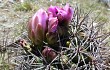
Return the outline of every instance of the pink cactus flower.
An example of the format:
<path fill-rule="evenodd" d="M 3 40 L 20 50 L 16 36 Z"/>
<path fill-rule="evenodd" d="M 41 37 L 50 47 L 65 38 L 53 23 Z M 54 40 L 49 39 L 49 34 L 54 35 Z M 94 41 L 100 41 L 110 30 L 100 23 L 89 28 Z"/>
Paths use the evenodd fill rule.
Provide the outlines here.
<path fill-rule="evenodd" d="M 70 21 L 71 21 L 73 14 L 73 9 L 68 5 L 70 4 L 66 4 L 64 8 L 62 8 L 55 6 L 50 6 L 47 11 L 43 10 L 44 9 L 39 9 L 34 15 L 28 24 L 28 36 L 34 45 L 43 46 L 44 46 L 43 43 L 43 41 L 46 41 L 49 45 L 53 45 L 57 44 L 58 36 L 58 32 L 60 36 L 64 36 L 65 34 L 65 37 L 68 33 L 68 26 Z M 41 46 L 40 48 L 42 48 Z"/>
<path fill-rule="evenodd" d="M 58 20 L 60 25 L 66 24 L 66 25 L 71 21 L 73 14 L 73 9 L 68 5 L 70 4 L 66 4 L 64 8 L 60 8 L 56 6 L 50 6 L 48 9 L 49 16 L 57 17 Z"/>
<path fill-rule="evenodd" d="M 33 43 L 37 45 L 42 44 L 45 38 L 45 36 L 47 28 L 47 23 L 46 23 L 48 19 L 48 14 L 46 13 L 47 12 L 42 9 L 41 9 L 37 11 L 32 18 L 28 25 L 28 35 L 30 39 L 31 39 Z"/>

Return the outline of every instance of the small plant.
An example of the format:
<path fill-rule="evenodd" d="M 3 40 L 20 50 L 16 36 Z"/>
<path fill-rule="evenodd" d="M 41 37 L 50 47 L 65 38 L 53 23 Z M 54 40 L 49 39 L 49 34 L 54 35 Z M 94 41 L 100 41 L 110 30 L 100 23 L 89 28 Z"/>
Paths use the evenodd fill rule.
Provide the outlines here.
<path fill-rule="evenodd" d="M 61 8 L 57 6 L 50 6 L 47 11 L 40 9 L 36 12 L 29 22 L 28 25 L 27 30 L 28 28 L 28 40 L 22 39 L 18 41 L 19 46 L 22 46 L 26 52 L 27 53 L 25 57 L 23 58 L 25 62 L 22 63 L 22 69 L 30 69 L 49 70 L 56 70 L 60 69 L 62 70 L 69 69 L 84 70 L 99 69 L 99 70 L 104 68 L 104 67 L 101 62 L 102 61 L 100 53 L 100 47 L 105 46 L 105 44 L 103 44 L 103 42 L 110 34 L 110 33 L 108 33 L 104 35 L 100 35 L 100 26 L 103 24 L 95 25 L 94 26 L 94 22 L 96 19 L 90 22 L 88 18 L 89 18 L 89 13 L 90 15 L 91 11 L 86 14 L 82 15 L 84 16 L 81 15 L 78 7 L 76 7 L 75 6 L 74 11 L 67 3 L 64 8 Z M 19 65 L 17 66 L 21 68 Z"/>

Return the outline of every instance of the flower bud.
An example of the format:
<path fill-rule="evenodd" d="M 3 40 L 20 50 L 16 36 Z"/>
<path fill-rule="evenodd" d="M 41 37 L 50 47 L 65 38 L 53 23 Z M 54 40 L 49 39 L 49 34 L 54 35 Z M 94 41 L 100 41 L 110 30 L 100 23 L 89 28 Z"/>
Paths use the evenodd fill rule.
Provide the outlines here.
<path fill-rule="evenodd" d="M 45 47 L 45 48 L 42 52 L 43 57 L 49 62 L 51 62 L 57 55 L 55 52 L 55 51 L 48 47 Z"/>
<path fill-rule="evenodd" d="M 28 25 L 28 35 L 31 41 L 36 45 L 41 45 L 45 39 L 45 35 L 47 30 L 47 23 L 46 23 L 48 19 L 48 14 L 46 13 L 47 12 L 42 9 L 41 9 L 37 11 L 32 18 Z"/>

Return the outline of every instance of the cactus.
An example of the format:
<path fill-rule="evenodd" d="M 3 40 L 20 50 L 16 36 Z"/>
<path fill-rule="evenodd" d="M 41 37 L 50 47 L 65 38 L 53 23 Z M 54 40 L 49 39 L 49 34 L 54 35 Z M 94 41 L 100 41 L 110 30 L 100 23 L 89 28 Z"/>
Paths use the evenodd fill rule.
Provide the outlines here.
<path fill-rule="evenodd" d="M 46 69 L 55 70 L 59 69 L 63 70 L 68 69 L 75 69 L 84 70 L 84 69 L 88 70 L 95 69 L 99 69 L 97 66 L 99 65 L 97 60 L 98 58 L 100 62 L 101 60 L 99 53 L 101 51 L 99 50 L 102 45 L 103 47 L 103 40 L 107 38 L 107 35 L 108 37 L 110 33 L 105 34 L 105 37 L 103 34 L 101 37 L 100 32 L 100 28 L 101 24 L 94 25 L 94 21 L 90 22 L 88 22 L 89 15 L 91 11 L 86 14 L 87 15 L 82 16 L 81 13 L 80 11 L 79 13 L 79 8 L 77 7 L 73 10 L 68 4 L 63 8 L 62 8 L 55 6 L 50 6 L 47 11 L 46 11 L 42 9 L 38 10 L 38 11 L 32 18 L 28 25 L 28 36 L 31 41 L 30 43 L 31 43 L 30 47 L 26 45 L 24 45 L 26 42 L 25 43 L 21 42 L 21 45 L 28 48 L 28 47 L 31 48 L 31 51 L 26 51 L 32 53 L 40 59 L 41 58 L 40 62 L 37 62 L 41 64 L 41 66 L 36 66 L 36 69 L 40 68 L 41 69 Z M 35 55 L 38 53 L 40 55 Z M 35 52 L 37 53 L 33 53 L 33 51 Z M 80 18 L 83 17 L 83 19 Z"/>

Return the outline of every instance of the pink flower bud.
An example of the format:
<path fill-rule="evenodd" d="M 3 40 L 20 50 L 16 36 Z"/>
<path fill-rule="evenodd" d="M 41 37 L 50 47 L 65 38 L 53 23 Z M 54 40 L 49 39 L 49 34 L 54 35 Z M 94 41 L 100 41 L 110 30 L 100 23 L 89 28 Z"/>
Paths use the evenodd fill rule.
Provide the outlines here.
<path fill-rule="evenodd" d="M 58 22 L 58 21 L 57 17 L 50 17 L 48 21 L 48 33 L 47 31 L 46 36 L 48 44 L 51 44 L 52 45 L 57 43 L 58 36 L 57 35 Z"/>
<path fill-rule="evenodd" d="M 48 19 L 48 14 L 46 13 L 47 12 L 42 9 L 41 9 L 37 11 L 32 18 L 28 25 L 28 35 L 30 39 L 31 39 L 34 44 L 39 45 L 37 44 L 42 44 L 45 38 L 45 36 L 47 29 L 47 23 L 46 23 Z"/>
<path fill-rule="evenodd" d="M 55 32 L 57 30 L 58 22 L 58 21 L 57 17 L 51 17 L 53 18 L 49 18 L 48 25 L 48 32 Z"/>
<path fill-rule="evenodd" d="M 42 51 L 43 58 L 44 56 L 48 62 L 52 61 L 57 55 L 55 52 L 55 51 L 48 47 L 44 47 L 46 48 Z"/>

